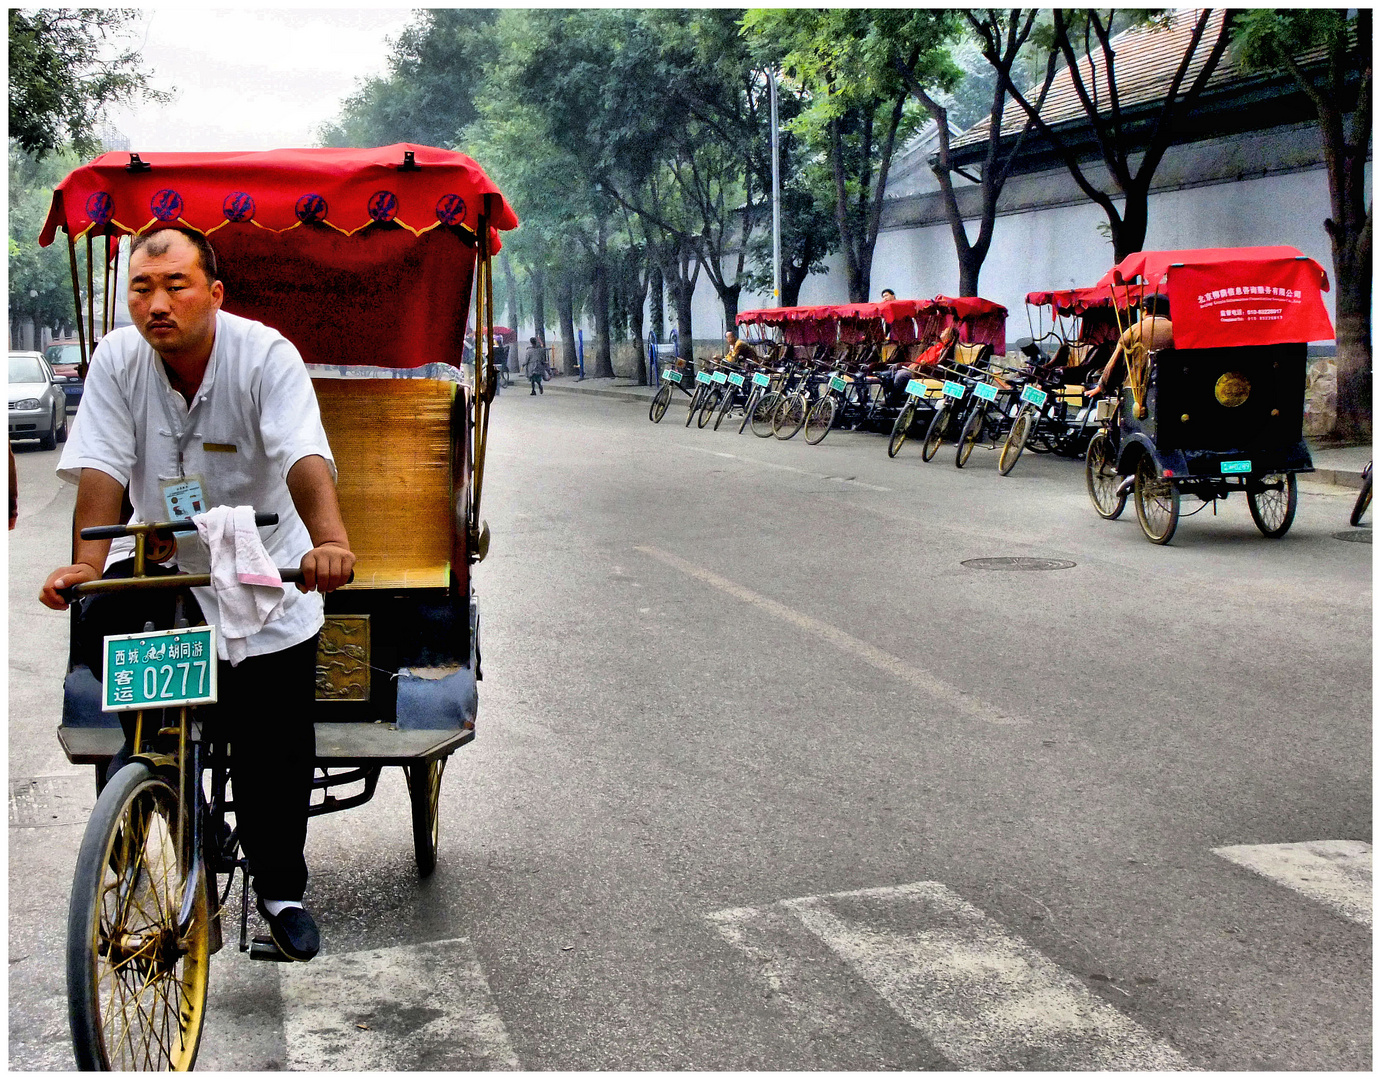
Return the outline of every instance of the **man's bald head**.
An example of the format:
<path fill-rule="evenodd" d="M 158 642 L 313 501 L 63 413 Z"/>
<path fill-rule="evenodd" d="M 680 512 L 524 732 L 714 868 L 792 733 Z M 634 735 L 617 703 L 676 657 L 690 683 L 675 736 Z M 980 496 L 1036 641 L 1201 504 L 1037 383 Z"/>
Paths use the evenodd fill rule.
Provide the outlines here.
<path fill-rule="evenodd" d="M 205 275 L 208 285 L 219 280 L 217 260 L 214 250 L 204 235 L 194 230 L 170 226 L 133 238 L 131 242 L 131 263 L 135 254 L 142 251 L 148 255 L 157 257 L 167 254 L 179 235 L 183 238 L 196 250 L 198 265 Z"/>

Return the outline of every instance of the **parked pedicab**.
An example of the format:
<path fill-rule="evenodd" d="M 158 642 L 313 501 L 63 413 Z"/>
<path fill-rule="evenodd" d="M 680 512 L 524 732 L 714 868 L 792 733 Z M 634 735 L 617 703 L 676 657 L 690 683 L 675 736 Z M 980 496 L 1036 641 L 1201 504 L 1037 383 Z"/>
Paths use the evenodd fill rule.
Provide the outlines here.
<path fill-rule="evenodd" d="M 78 243 L 106 270 L 106 296 L 117 287 L 120 238 L 172 222 L 207 234 L 225 266 L 225 310 L 272 325 L 296 345 L 308 365 L 338 470 L 340 507 L 357 560 L 354 583 L 328 596 L 318 655 L 313 816 L 357 806 L 373 797 L 383 766 L 401 765 L 409 788 L 414 854 L 422 876 L 436 865 L 441 777 L 450 754 L 473 739 L 481 664 L 478 609 L 470 568 L 486 555 L 490 534 L 480 515 L 489 410 L 497 385 L 490 267 L 500 231 L 518 224 L 504 197 L 472 159 L 454 152 L 400 143 L 370 150 L 323 149 L 238 153 L 107 153 L 71 173 L 56 189 L 41 244 L 66 231 L 76 287 Z M 122 680 L 135 649 L 107 637 L 103 670 L 92 670 L 78 646 L 82 603 L 73 603 L 73 636 L 58 740 L 71 763 L 95 765 L 100 792 L 81 845 L 71 894 L 67 948 L 69 1014 L 78 1066 L 101 1069 L 186 1069 L 194 1064 L 206 1009 L 209 956 L 221 947 L 220 912 L 242 873 L 240 950 L 260 959 L 284 959 L 267 936 L 248 941 L 248 875 L 227 795 L 228 724 L 199 710 L 216 696 L 164 663 Z M 117 526 L 83 533 L 132 539 L 136 577 L 78 585 L 73 600 L 105 594 L 107 605 L 136 590 L 173 589 L 175 620 L 138 636 L 158 654 L 201 648 L 203 678 L 215 628 L 187 626 L 192 587 L 206 586 L 209 576 L 143 576 L 148 560 L 167 558 L 176 534 L 188 544 L 189 520 Z M 84 375 L 97 325 L 88 268 L 85 312 L 77 292 Z M 128 763 L 110 778 L 104 772 L 124 740 L 118 717 L 133 710 L 134 747 Z M 472 294 L 478 354 L 471 387 L 460 373 Z"/>
<path fill-rule="evenodd" d="M 1085 460 L 1089 494 L 1101 517 L 1115 518 L 1127 498 L 1128 477 L 1143 532 L 1155 544 L 1169 543 L 1179 522 L 1181 494 L 1198 496 L 1202 508 L 1239 490 L 1245 493 L 1253 521 L 1264 536 L 1278 539 L 1290 529 L 1297 506 L 1296 474 L 1314 469 L 1302 435 L 1307 342 L 1331 340 L 1334 333 L 1320 294 L 1329 286 L 1323 267 L 1291 247 L 1277 247 L 1140 252 L 1126 258 L 1099 281 L 1099 288 L 1127 288 L 1133 310 L 1146 308 L 1149 296 L 1160 294 L 1167 298 L 1173 345 L 1154 352 L 1136 345 L 1126 352 L 1126 379 L 1115 406 L 1103 405 L 1108 427 L 1091 441 Z"/>

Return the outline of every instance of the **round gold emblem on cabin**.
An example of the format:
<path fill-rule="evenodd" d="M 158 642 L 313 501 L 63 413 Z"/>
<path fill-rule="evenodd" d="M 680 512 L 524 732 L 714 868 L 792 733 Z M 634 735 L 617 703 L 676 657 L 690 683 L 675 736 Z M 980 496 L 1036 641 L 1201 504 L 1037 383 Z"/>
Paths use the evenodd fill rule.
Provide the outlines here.
<path fill-rule="evenodd" d="M 1216 382 L 1214 392 L 1216 400 L 1225 407 L 1230 408 L 1238 407 L 1248 399 L 1251 388 L 1249 380 L 1241 374 L 1236 372 L 1226 372 Z"/>

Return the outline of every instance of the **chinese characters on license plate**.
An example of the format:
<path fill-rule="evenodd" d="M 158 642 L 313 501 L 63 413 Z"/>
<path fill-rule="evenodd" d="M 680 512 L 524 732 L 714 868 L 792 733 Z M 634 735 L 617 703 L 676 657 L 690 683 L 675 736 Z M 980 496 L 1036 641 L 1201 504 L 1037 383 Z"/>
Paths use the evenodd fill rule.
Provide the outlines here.
<path fill-rule="evenodd" d="M 729 381 L 736 387 L 741 387 L 744 385 L 745 381 L 744 377 L 739 374 L 731 374 L 729 377 Z"/>
<path fill-rule="evenodd" d="M 106 637 L 104 643 L 103 712 L 212 703 L 217 700 L 217 664 L 214 626 Z"/>
<path fill-rule="evenodd" d="M 723 372 L 715 372 L 712 377 L 713 382 L 721 385 L 727 382 L 727 375 Z"/>
<path fill-rule="evenodd" d="M 835 376 L 832 376 L 829 380 L 829 385 L 831 389 L 838 391 L 844 391 L 847 385 L 843 379 Z"/>
<path fill-rule="evenodd" d="M 1221 474 L 1246 474 L 1252 472 L 1252 463 L 1248 460 L 1239 460 L 1237 461 L 1226 461 L 1220 463 Z"/>
<path fill-rule="evenodd" d="M 906 393 L 916 397 L 924 397 L 928 388 L 921 380 L 911 379 L 906 386 Z"/>
<path fill-rule="evenodd" d="M 704 372 L 697 372 L 695 382 L 703 384 L 708 384 L 712 381 L 709 375 Z"/>
<path fill-rule="evenodd" d="M 996 400 L 997 390 L 995 386 L 985 383 L 976 383 L 974 389 L 974 393 L 980 398 L 986 401 L 992 402 Z"/>
<path fill-rule="evenodd" d="M 668 370 L 663 372 L 663 379 L 678 384 L 682 381 L 682 377 L 680 371 Z"/>
<path fill-rule="evenodd" d="M 765 373 L 755 373 L 753 376 L 753 381 L 757 386 L 767 387 L 770 383 L 770 379 Z"/>
<path fill-rule="evenodd" d="M 945 395 L 958 399 L 963 397 L 965 393 L 964 385 L 951 381 L 945 381 L 943 387 L 943 391 Z"/>
<path fill-rule="evenodd" d="M 1030 386 L 1026 386 L 1022 391 L 1021 395 L 1021 399 L 1039 408 L 1044 405 L 1048 396 L 1046 392 L 1040 390 Z"/>

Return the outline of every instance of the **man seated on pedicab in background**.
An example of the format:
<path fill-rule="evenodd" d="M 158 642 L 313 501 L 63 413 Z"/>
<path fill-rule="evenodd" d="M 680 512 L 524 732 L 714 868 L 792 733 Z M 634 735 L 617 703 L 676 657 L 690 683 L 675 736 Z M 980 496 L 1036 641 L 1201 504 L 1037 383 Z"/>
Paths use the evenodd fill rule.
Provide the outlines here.
<path fill-rule="evenodd" d="M 243 641 L 243 659 L 232 665 L 219 633 L 219 702 L 211 713 L 233 745 L 232 776 L 238 828 L 263 916 L 279 949 L 294 960 L 309 960 L 319 949 L 318 930 L 302 902 L 308 875 L 304 850 L 315 755 L 314 705 L 317 638 L 324 621 L 324 594 L 348 582 L 354 563 L 336 494 L 334 463 L 308 372 L 296 348 L 273 328 L 220 310 L 224 291 L 210 243 L 196 231 L 165 227 L 131 241 L 128 305 L 134 325 L 107 333 L 96 349 L 85 384 L 82 405 L 58 467 L 59 477 L 77 485 L 73 564 L 53 571 L 42 588 L 40 602 L 59 611 L 68 606 L 57 590 L 103 577 L 129 577 L 133 560 L 109 560 L 110 542 L 81 540 L 81 528 L 121 523 L 126 485 L 135 522 L 179 519 L 178 505 L 245 507 L 278 514 L 278 524 L 263 534 L 265 553 L 278 566 L 300 566 L 303 582 L 283 594 L 281 614 Z M 77 629 L 78 644 L 94 674 L 101 675 L 103 636 L 141 630 L 150 605 L 127 593 L 82 602 L 87 610 Z M 195 536 L 183 533 L 176 551 L 177 570 L 208 573 L 208 552 Z M 213 591 L 198 588 L 196 597 L 209 623 L 220 623 Z M 125 747 L 112 763 L 111 776 L 129 752 L 129 729 Z M 161 593 L 163 606 L 171 613 L 171 594 Z"/>
<path fill-rule="evenodd" d="M 1173 333 L 1168 299 L 1160 294 L 1144 298 L 1140 319 L 1122 333 L 1113 352 L 1095 385 L 1084 392 L 1086 397 L 1097 397 L 1106 392 L 1117 393 L 1125 382 L 1128 374 L 1127 351 L 1139 345 L 1149 352 L 1155 352 L 1173 346 Z"/>
<path fill-rule="evenodd" d="M 759 356 L 755 348 L 745 340 L 738 338 L 734 329 L 730 329 L 725 332 L 725 354 L 713 358 L 714 362 L 730 365 L 743 361 L 757 361 Z"/>

